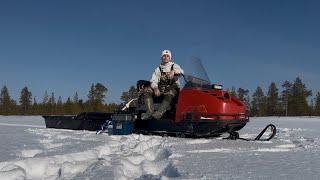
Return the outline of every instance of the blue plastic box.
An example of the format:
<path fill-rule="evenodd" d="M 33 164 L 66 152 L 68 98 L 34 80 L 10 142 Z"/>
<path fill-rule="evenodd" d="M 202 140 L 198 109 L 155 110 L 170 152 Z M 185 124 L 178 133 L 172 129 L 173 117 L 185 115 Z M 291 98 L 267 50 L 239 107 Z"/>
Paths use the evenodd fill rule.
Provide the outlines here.
<path fill-rule="evenodd" d="M 112 134 L 115 135 L 128 135 L 133 133 L 134 131 L 134 126 L 133 115 L 131 114 L 114 114 L 112 117 L 112 121 L 113 127 Z"/>

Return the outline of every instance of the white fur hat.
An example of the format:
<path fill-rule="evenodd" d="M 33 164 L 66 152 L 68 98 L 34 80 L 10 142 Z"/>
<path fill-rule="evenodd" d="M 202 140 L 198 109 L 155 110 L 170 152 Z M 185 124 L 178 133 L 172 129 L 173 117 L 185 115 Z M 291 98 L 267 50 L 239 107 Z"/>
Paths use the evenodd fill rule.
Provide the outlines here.
<path fill-rule="evenodd" d="M 163 55 L 169 55 L 171 61 L 172 56 L 170 50 L 163 50 L 161 54 L 161 58 Z"/>

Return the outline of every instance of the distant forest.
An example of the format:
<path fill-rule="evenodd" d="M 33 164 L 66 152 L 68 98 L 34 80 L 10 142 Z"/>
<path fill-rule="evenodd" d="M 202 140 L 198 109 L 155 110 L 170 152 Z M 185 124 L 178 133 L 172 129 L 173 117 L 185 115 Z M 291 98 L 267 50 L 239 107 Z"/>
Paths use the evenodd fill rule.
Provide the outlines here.
<path fill-rule="evenodd" d="M 75 92 L 73 97 L 68 97 L 64 102 L 61 96 L 56 97 L 53 91 L 50 95 L 46 90 L 40 102 L 34 97 L 27 87 L 25 87 L 21 90 L 20 97 L 18 101 L 12 99 L 8 89 L 5 85 L 1 90 L 0 99 L 0 115 L 74 115 L 84 111 L 91 112 L 111 112 L 119 108 L 119 104 L 106 104 L 104 99 L 108 90 L 104 85 L 100 83 L 95 83 L 97 84 L 92 84 L 88 93 L 86 102 L 79 98 L 77 92 Z"/>
<path fill-rule="evenodd" d="M 121 99 L 123 103 L 119 104 L 113 103 L 109 104 L 105 102 L 105 98 L 108 91 L 107 87 L 100 83 L 96 83 L 91 85 L 86 101 L 79 99 L 77 92 L 75 92 L 73 97 L 68 97 L 64 102 L 61 96 L 56 97 L 56 96 L 53 92 L 49 94 L 46 90 L 40 102 L 37 101 L 37 100 L 28 89 L 28 87 L 24 87 L 21 91 L 20 97 L 18 101 L 11 98 L 8 88 L 6 86 L 2 87 L 0 97 L 0 115 L 74 115 L 84 111 L 88 111 L 111 112 L 117 110 L 122 107 L 124 103 L 128 102 L 129 100 L 138 96 L 138 93 L 135 86 L 131 86 L 127 91 L 122 93 Z M 299 76 L 293 81 L 285 81 L 280 85 L 281 91 L 273 81 L 265 92 L 259 85 L 254 92 L 250 95 L 249 90 L 241 88 L 236 89 L 235 87 L 226 90 L 232 95 L 238 98 L 246 104 L 250 116 L 320 116 L 320 93 L 318 92 L 314 98 L 312 92 L 312 91 L 308 89 Z"/>

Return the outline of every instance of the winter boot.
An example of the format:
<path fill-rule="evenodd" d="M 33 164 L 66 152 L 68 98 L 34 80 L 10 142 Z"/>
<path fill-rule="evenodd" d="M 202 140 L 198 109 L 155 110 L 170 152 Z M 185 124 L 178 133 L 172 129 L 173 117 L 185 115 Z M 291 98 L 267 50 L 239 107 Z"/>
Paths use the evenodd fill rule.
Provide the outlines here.
<path fill-rule="evenodd" d="M 153 102 L 153 98 L 150 96 L 146 96 L 144 102 L 145 100 L 146 111 L 147 109 L 146 113 L 142 113 L 141 118 L 143 120 L 149 119 L 152 115 L 152 114 L 154 111 Z"/>
<path fill-rule="evenodd" d="M 170 95 L 166 95 L 158 110 L 152 114 L 152 117 L 158 120 L 163 116 L 166 111 L 170 109 L 170 105 L 172 101 L 173 97 Z"/>

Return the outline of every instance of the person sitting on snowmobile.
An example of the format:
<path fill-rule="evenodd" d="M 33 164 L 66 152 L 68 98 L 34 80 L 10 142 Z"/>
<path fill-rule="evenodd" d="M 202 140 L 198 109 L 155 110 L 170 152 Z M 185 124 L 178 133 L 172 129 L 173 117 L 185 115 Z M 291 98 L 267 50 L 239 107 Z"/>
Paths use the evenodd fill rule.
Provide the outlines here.
<path fill-rule="evenodd" d="M 161 64 L 157 67 L 152 75 L 151 83 L 151 87 L 144 88 L 144 101 L 146 106 L 147 112 L 142 114 L 142 119 L 148 119 L 152 117 L 158 120 L 161 118 L 166 111 L 170 110 L 170 105 L 174 97 L 178 94 L 177 90 L 179 89 L 179 83 L 178 78 L 174 74 L 183 74 L 184 72 L 182 68 L 178 64 L 171 62 L 172 56 L 170 50 L 163 50 L 161 54 Z M 157 97 L 163 96 L 163 100 L 158 110 L 154 113 L 153 100 L 153 95 Z"/>

